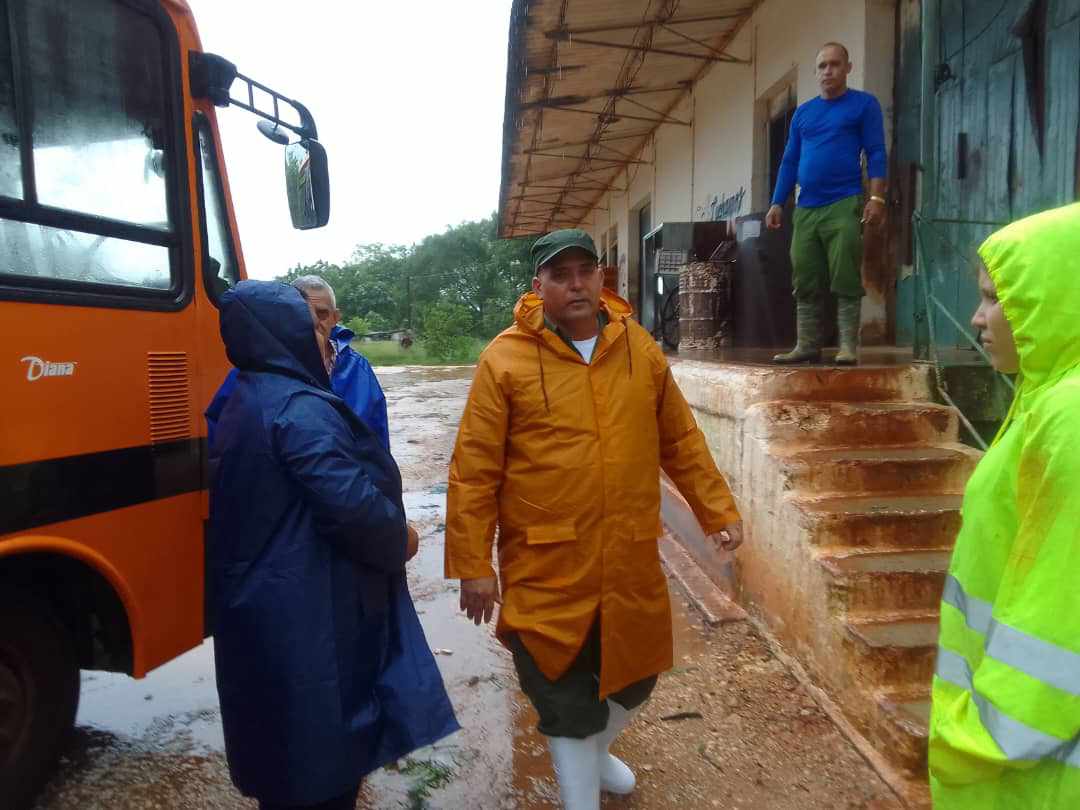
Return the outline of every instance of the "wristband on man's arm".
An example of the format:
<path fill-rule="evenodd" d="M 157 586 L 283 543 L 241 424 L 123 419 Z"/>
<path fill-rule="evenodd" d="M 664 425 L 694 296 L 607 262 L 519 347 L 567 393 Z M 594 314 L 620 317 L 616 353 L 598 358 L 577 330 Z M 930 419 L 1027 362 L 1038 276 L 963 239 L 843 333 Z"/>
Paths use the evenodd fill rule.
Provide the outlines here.
<path fill-rule="evenodd" d="M 875 195 L 871 195 L 869 199 L 873 201 L 877 202 L 883 205 L 887 205 L 886 201 L 883 197 Z"/>

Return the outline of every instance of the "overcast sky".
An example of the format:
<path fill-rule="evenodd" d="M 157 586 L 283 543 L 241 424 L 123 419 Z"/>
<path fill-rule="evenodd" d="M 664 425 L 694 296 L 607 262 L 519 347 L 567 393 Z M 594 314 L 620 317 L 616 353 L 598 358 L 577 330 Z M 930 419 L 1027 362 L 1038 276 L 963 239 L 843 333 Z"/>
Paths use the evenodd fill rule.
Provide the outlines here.
<path fill-rule="evenodd" d="M 190 0 L 205 49 L 235 62 L 240 72 L 304 103 L 312 112 L 329 159 L 332 207 L 329 226 L 302 233 L 291 228 L 284 187 L 283 150 L 256 131 L 256 117 L 236 108 L 218 110 L 227 167 L 248 274 L 254 278 L 272 278 L 296 264 L 324 260 L 340 263 L 360 243 L 410 244 L 462 221 L 481 219 L 495 210 L 498 198 L 508 25 L 511 0 L 470 0 L 466 3 L 426 0 L 266 2 L 262 0 Z"/>

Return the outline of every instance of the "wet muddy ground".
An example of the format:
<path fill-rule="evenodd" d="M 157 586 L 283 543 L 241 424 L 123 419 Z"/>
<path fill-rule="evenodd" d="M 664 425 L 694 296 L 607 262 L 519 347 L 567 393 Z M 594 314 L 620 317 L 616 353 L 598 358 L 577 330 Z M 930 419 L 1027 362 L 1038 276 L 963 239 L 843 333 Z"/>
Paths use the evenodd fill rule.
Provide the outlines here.
<path fill-rule="evenodd" d="M 605 797 L 604 808 L 722 808 L 820 810 L 839 808 L 892 810 L 901 806 L 746 622 L 710 629 L 673 585 L 677 667 L 662 678 L 652 701 L 613 749 L 638 772 L 639 787 L 630 798 Z M 464 731 L 369 777 L 357 808 L 466 808 L 470 810 L 544 810 L 558 808 L 556 788 L 543 742 L 533 729 L 534 713 L 517 690 L 509 657 L 493 639 L 490 627 L 476 628 L 457 611 L 457 585 L 442 578 L 442 544 L 447 468 L 457 423 L 471 379 L 471 368 L 401 369 L 379 371 L 389 404 L 393 451 L 401 466 L 409 515 L 421 531 L 421 552 L 410 564 L 410 582 L 417 608 Z M 208 642 L 138 681 L 121 676 L 84 672 L 82 699 L 73 741 L 35 810 L 126 810 L 130 808 L 252 808 L 256 804 L 237 795 L 228 778 L 213 673 L 212 647 Z"/>

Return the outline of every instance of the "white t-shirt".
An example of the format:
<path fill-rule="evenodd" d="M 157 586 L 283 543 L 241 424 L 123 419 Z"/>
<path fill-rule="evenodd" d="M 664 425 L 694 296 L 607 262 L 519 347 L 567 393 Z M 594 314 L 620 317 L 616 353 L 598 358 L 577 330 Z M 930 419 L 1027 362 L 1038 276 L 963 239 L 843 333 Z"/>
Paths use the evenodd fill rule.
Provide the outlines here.
<path fill-rule="evenodd" d="M 587 363 L 591 363 L 591 359 L 598 339 L 598 335 L 589 339 L 580 341 L 576 340 L 572 341 L 574 345 L 582 357 Z"/>

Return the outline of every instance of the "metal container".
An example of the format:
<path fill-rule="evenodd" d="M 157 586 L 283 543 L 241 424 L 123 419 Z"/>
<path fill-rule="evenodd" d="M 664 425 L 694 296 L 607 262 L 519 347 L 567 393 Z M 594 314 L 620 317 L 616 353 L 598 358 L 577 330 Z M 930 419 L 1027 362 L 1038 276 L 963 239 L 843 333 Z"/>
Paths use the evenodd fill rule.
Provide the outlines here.
<path fill-rule="evenodd" d="M 731 313 L 732 289 L 731 261 L 721 260 L 690 262 L 682 268 L 679 275 L 679 350 L 716 350 L 732 343 Z"/>

